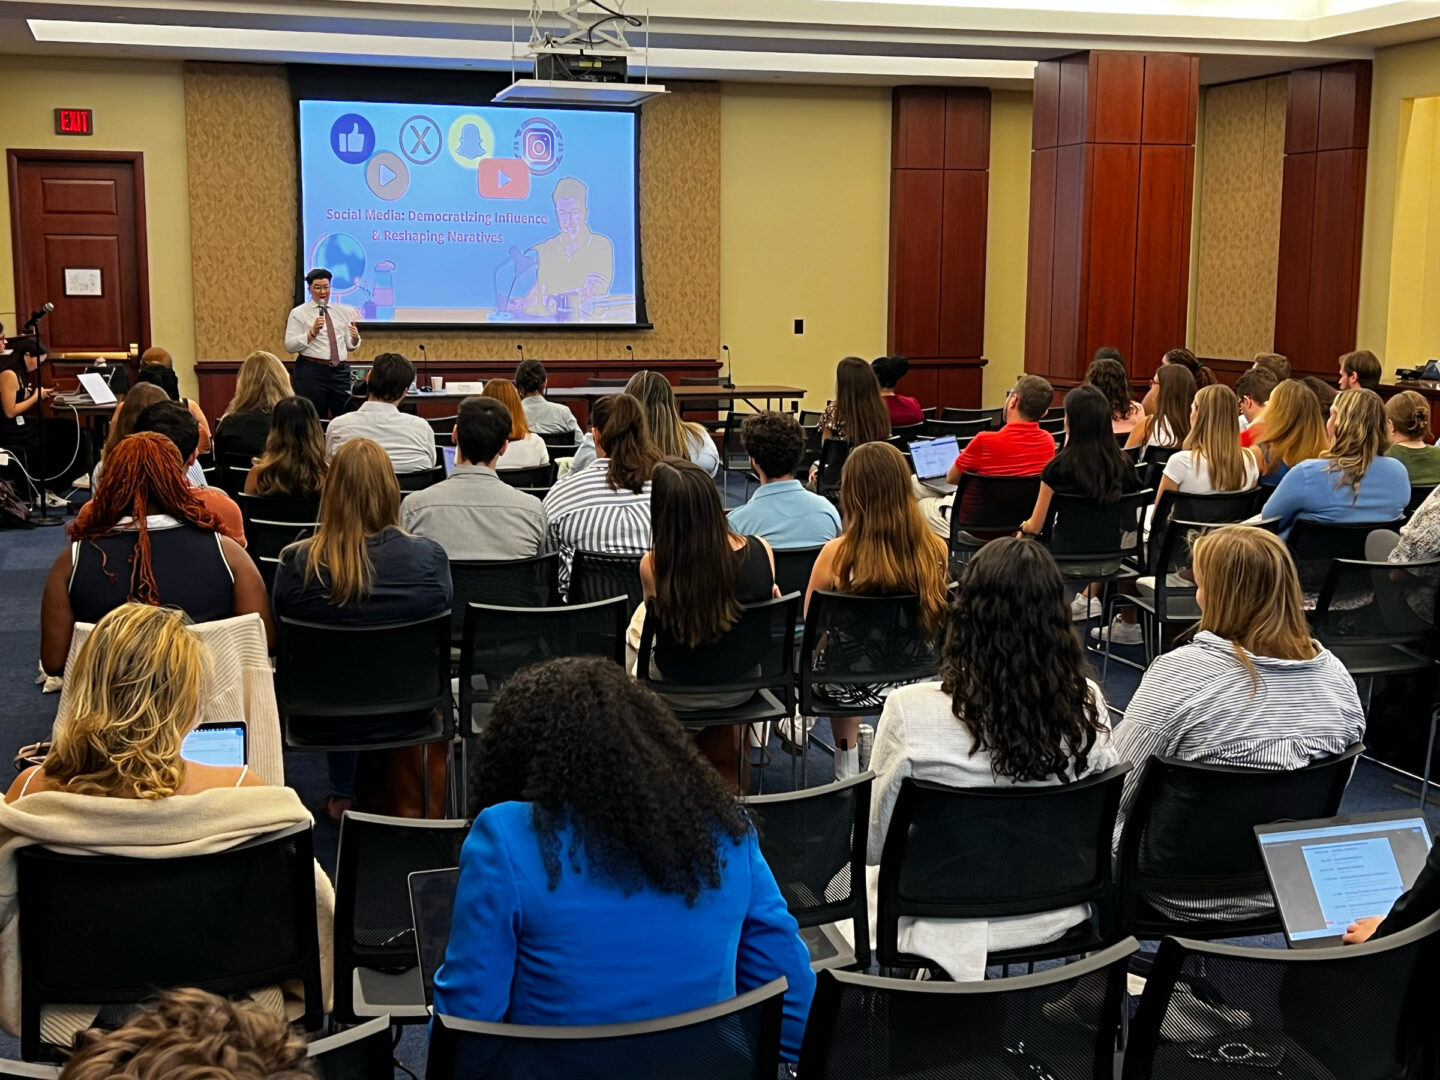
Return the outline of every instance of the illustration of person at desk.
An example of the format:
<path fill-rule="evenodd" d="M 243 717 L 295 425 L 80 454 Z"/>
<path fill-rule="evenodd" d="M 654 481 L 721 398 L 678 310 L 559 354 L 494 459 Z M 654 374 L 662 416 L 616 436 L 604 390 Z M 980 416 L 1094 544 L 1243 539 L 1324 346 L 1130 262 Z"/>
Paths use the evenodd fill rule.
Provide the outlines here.
<path fill-rule="evenodd" d="M 567 321 L 583 308 L 588 310 L 592 301 L 609 293 L 614 273 L 613 243 L 608 236 L 590 231 L 588 224 L 587 188 L 580 180 L 567 176 L 557 181 L 552 195 L 559 231 L 556 235 L 535 245 L 531 250 L 538 263 L 534 290 L 527 299 L 527 306 L 560 322 Z"/>

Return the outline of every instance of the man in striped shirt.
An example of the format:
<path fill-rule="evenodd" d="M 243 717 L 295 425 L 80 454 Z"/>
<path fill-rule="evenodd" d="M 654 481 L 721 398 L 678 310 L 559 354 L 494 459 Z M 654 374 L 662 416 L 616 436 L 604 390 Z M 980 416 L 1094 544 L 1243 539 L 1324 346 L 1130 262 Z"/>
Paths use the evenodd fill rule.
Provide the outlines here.
<path fill-rule="evenodd" d="M 590 412 L 597 458 L 578 472 L 573 471 L 548 492 L 543 505 L 549 520 L 548 547 L 561 553 L 559 581 L 562 594 L 567 594 L 575 550 L 640 555 L 651 549 L 650 475 L 660 456 L 646 435 L 644 415 L 637 399 L 621 394 L 597 399 Z"/>

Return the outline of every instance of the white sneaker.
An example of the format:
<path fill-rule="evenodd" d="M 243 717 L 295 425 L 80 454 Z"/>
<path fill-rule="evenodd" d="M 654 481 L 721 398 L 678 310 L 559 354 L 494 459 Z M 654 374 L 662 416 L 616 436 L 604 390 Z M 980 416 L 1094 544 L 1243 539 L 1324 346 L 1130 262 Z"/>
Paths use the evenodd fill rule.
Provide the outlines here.
<path fill-rule="evenodd" d="M 46 505 L 50 508 L 65 508 L 69 505 L 67 499 L 52 492 L 45 492 Z"/>
<path fill-rule="evenodd" d="M 798 756 L 804 753 L 804 749 L 808 743 L 809 736 L 814 724 L 814 718 L 808 717 L 797 716 L 790 718 L 782 718 L 775 724 L 781 739 L 782 748 L 793 756 Z"/>
<path fill-rule="evenodd" d="M 88 490 L 91 485 L 90 475 L 87 473 L 76 477 L 71 482 L 72 488 L 79 490 Z"/>
<path fill-rule="evenodd" d="M 1143 639 L 1142 633 L 1138 623 L 1125 623 L 1122 616 L 1117 615 L 1108 627 L 1098 627 L 1090 630 L 1090 637 L 1097 641 L 1104 642 L 1108 639 L 1112 645 L 1139 645 Z"/>
<path fill-rule="evenodd" d="M 1070 606 L 1072 621 L 1085 621 L 1092 618 L 1100 617 L 1103 611 L 1101 600 L 1097 597 L 1089 597 L 1083 592 L 1076 595 Z"/>
<path fill-rule="evenodd" d="M 838 781 L 851 778 L 859 774 L 859 751 L 857 746 L 846 749 L 837 748 L 834 757 L 834 779 Z"/>

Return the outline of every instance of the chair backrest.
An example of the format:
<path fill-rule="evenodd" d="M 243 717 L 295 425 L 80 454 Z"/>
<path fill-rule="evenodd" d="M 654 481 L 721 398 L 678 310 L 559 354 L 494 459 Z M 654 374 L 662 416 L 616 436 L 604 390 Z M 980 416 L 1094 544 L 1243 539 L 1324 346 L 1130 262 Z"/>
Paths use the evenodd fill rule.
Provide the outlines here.
<path fill-rule="evenodd" d="M 762 855 L 773 874 L 790 912 L 802 928 L 853 919 L 855 962 L 862 971 L 870 966 L 868 904 L 865 867 L 873 772 L 868 772 L 828 785 L 792 792 L 748 798 L 745 805 L 757 832 Z"/>
<path fill-rule="evenodd" d="M 889 688 L 933 677 L 939 670 L 939 641 L 930 642 L 920 622 L 918 597 L 914 594 L 891 596 L 858 596 L 818 590 L 810 596 L 800 657 L 800 708 L 803 715 L 879 715 Z"/>
<path fill-rule="evenodd" d="M 1254 826 L 1278 821 L 1330 817 L 1337 813 L 1356 758 L 1365 748 L 1357 743 L 1342 753 L 1317 760 L 1300 769 L 1285 771 L 1223 766 L 1156 756 L 1145 763 L 1136 798 L 1127 815 L 1120 846 L 1122 921 L 1127 929 L 1134 925 L 1145 893 L 1215 905 L 1231 898 L 1268 893 L 1268 881 L 1253 834 Z"/>
<path fill-rule="evenodd" d="M 1411 494 L 1404 512 L 1404 517 L 1407 522 L 1419 507 L 1435 489 L 1437 485 L 1417 484 L 1411 484 Z"/>
<path fill-rule="evenodd" d="M 542 440 L 550 450 L 568 451 L 572 455 L 578 443 L 574 432 L 564 431 L 562 432 L 553 432 L 539 433 Z"/>
<path fill-rule="evenodd" d="M 1102 905 L 1102 925 L 1112 926 L 1112 841 L 1124 778 L 1132 766 L 1123 764 L 1075 782 L 1054 785 L 957 788 L 906 777 L 901 784 L 882 852 L 878 894 L 877 951 L 881 965 L 914 966 L 925 959 L 901 953 L 898 943 L 898 920 L 908 917 L 988 919 L 1045 912 L 1087 902 Z"/>
<path fill-rule="evenodd" d="M 973 438 L 976 434 L 990 429 L 992 423 L 988 418 L 982 417 L 977 419 L 957 420 L 940 420 L 928 419 L 923 422 L 924 436 L 931 438 L 952 435 L 964 439 Z"/>
<path fill-rule="evenodd" d="M 395 474 L 401 493 L 408 493 L 425 489 L 445 479 L 445 467 L 442 463 L 428 468 L 405 473 Z"/>
<path fill-rule="evenodd" d="M 636 1022 L 578 1027 L 549 1027 L 465 1021 L 437 1013 L 431 1027 L 427 1075 L 462 1080 L 478 1080 L 482 1077 L 626 1078 L 630 1080 L 734 1080 L 775 1076 L 778 1069 L 780 1025 L 786 980 L 782 977 L 764 986 L 715 1005 L 668 1017 Z"/>
<path fill-rule="evenodd" d="M 586 603 L 618 596 L 627 597 L 627 619 L 643 600 L 643 588 L 639 569 L 642 555 L 604 553 L 578 549 L 574 553 L 568 590 L 567 601 L 571 603 Z"/>
<path fill-rule="evenodd" d="M 1131 938 L 1079 961 L 1026 976 L 971 982 L 917 981 L 876 977 L 843 971 L 820 971 L 801 1050 L 805 1080 L 858 1080 L 862 1077 L 941 1077 L 952 1080 L 1102 1080 L 1114 1076 L 1116 1039 L 1122 1015 L 1127 963 L 1139 944 Z"/>
<path fill-rule="evenodd" d="M 307 1051 L 307 1058 L 311 1069 L 319 1080 L 392 1080 L 395 1071 L 390 1034 L 390 1017 L 380 1016 L 339 1033 L 310 1042 Z"/>
<path fill-rule="evenodd" d="M 470 603 L 484 603 L 514 607 L 541 607 L 560 603 L 558 584 L 559 556 L 557 551 L 525 558 L 512 560 L 451 560 L 450 567 L 453 586 L 452 615 L 452 643 L 459 643 L 463 633 L 466 609 Z"/>
<path fill-rule="evenodd" d="M 796 622 L 802 595 L 796 592 L 742 607 L 739 618 L 716 642 L 690 649 L 677 642 L 661 628 L 652 606 L 647 609 L 638 654 L 637 674 L 642 684 L 655 688 L 697 694 L 766 689 L 776 693 L 787 710 L 793 707 L 793 665 Z M 686 678 L 704 671 L 702 678 Z"/>
<path fill-rule="evenodd" d="M 458 421 L 458 414 L 448 416 L 424 418 L 436 434 L 450 436 Z"/>
<path fill-rule="evenodd" d="M 804 595 L 807 590 L 811 574 L 822 546 L 799 548 L 773 548 L 775 584 L 782 594 L 798 592 Z"/>
<path fill-rule="evenodd" d="M 56 1066 L 35 1064 L 7 1059 L 0 1061 L 0 1080 L 58 1080 L 62 1070 Z"/>
<path fill-rule="evenodd" d="M 951 546 L 953 551 L 958 532 L 965 531 L 976 535 L 989 534 L 1013 534 L 1033 511 L 1041 483 L 1040 476 L 1016 477 L 990 476 L 967 472 L 960 476 L 950 517 L 951 527 Z"/>
<path fill-rule="evenodd" d="M 521 488 L 547 488 L 553 486 L 558 469 L 556 462 L 551 461 L 541 465 L 525 468 L 497 468 L 497 476 L 509 486 Z"/>
<path fill-rule="evenodd" d="M 1177 617 L 1199 618 L 1195 601 L 1196 589 L 1190 569 L 1193 562 L 1193 544 L 1202 536 L 1224 526 L 1222 522 L 1182 520 L 1178 517 L 1165 521 L 1162 532 L 1150 534 L 1149 567 L 1154 577 L 1156 615 L 1162 621 L 1172 621 Z"/>
<path fill-rule="evenodd" d="M 1053 435 L 1060 435 L 1064 433 L 1065 429 L 1065 420 L 1063 414 L 1057 417 L 1047 416 L 1039 421 L 1039 425 L 1040 429 Z"/>
<path fill-rule="evenodd" d="M 469 718 L 480 687 L 476 685 L 476 676 L 484 677 L 486 689 L 493 693 L 505 680 L 524 667 L 560 657 L 602 657 L 623 664 L 625 656 L 625 632 L 629 619 L 625 597 L 614 597 L 603 600 L 548 607 L 512 607 L 473 603 L 466 606 L 460 663 L 461 714 Z"/>
<path fill-rule="evenodd" d="M 823 412 L 817 411 L 801 410 L 798 415 L 798 420 L 803 427 L 810 428 L 818 427 L 823 416 Z"/>
<path fill-rule="evenodd" d="M 987 408 L 964 408 L 946 407 L 941 411 L 940 419 L 950 421 L 966 421 L 985 420 L 993 424 L 999 422 L 1003 417 L 1004 411 L 1003 407 Z M 927 417 L 933 418 L 934 410 L 927 410 Z"/>
<path fill-rule="evenodd" d="M 297 522 L 309 524 L 319 521 L 319 495 L 298 497 L 253 495 L 241 492 L 234 497 L 242 512 L 247 530 L 247 542 L 250 520 L 257 519 L 274 522 Z"/>
<path fill-rule="evenodd" d="M 1269 493 L 1256 486 L 1248 491 L 1199 494 L 1185 493 L 1173 488 L 1162 492 L 1151 520 L 1150 535 L 1147 549 L 1152 559 L 1156 556 L 1171 521 L 1177 519 L 1187 522 L 1202 523 L 1241 523 L 1258 513 Z"/>
<path fill-rule="evenodd" d="M 1162 468 L 1169 460 L 1173 456 L 1180 451 L 1181 447 L 1177 446 L 1171 447 L 1163 447 L 1151 444 L 1140 448 L 1138 461 L 1142 463 L 1151 464 L 1157 464 Z"/>
<path fill-rule="evenodd" d="M 587 379 L 587 385 L 594 387 L 625 387 L 629 381 L 629 377 L 602 377 L 592 376 Z"/>
<path fill-rule="evenodd" d="M 1082 557 L 1088 561 L 1114 560 L 1116 570 L 1123 556 L 1122 537 L 1124 533 L 1138 533 L 1145 508 L 1154 503 L 1154 490 L 1144 489 L 1122 496 L 1113 503 L 1103 504 L 1084 496 L 1053 493 L 1043 528 L 1047 544 L 1053 556 Z"/>
<path fill-rule="evenodd" d="M 307 822 L 218 852 L 173 859 L 64 854 L 39 846 L 24 847 L 16 854 L 22 996 L 20 1004 L 22 1057 L 31 1060 L 58 1060 L 54 1050 L 46 1050 L 40 1030 L 42 1008 L 70 1004 L 136 1004 L 151 998 L 157 989 L 196 987 L 227 996 L 294 979 L 304 981 L 306 1031 L 319 1028 L 323 1015 L 311 824 Z"/>
<path fill-rule="evenodd" d="M 219 483 L 222 488 L 233 497 L 243 491 L 246 478 L 254 463 L 254 456 L 246 452 L 223 450 L 216 453 L 216 463 Z"/>
<path fill-rule="evenodd" d="M 450 614 L 449 609 L 434 615 L 406 622 L 352 625 L 316 623 L 285 617 L 279 618 L 276 660 L 276 694 L 282 716 L 359 718 L 417 714 L 450 707 Z"/>
<path fill-rule="evenodd" d="M 1299 950 L 1242 947 L 1171 938 L 1162 941 L 1129 1033 L 1123 1072 L 1124 1080 L 1265 1077 L 1431 1077 L 1435 1075 L 1437 985 L 1433 976 L 1440 916 L 1433 915 L 1404 931 L 1355 946 Z"/>
<path fill-rule="evenodd" d="M 334 1015 L 339 1023 L 356 1023 L 361 1018 L 354 1013 L 352 972 L 357 968 L 383 968 L 390 971 L 407 970 L 417 963 L 415 930 L 412 921 L 408 877 L 411 872 L 458 866 L 460 849 L 469 828 L 464 819 L 437 820 L 388 817 L 347 811 L 342 818 L 336 860 L 336 897 L 334 923 Z"/>
<path fill-rule="evenodd" d="M 821 445 L 816 487 L 819 494 L 831 497 L 839 493 L 844 465 L 852 445 L 846 440 L 831 438 L 824 441 Z"/>
<path fill-rule="evenodd" d="M 1328 645 L 1411 645 L 1433 657 L 1436 640 L 1435 609 L 1440 583 L 1440 558 L 1399 563 L 1338 559 L 1331 562 L 1310 622 L 1314 635 Z"/>
<path fill-rule="evenodd" d="M 248 553 L 257 566 L 266 585 L 267 593 L 272 590 L 282 550 L 289 545 L 312 535 L 318 524 L 287 521 L 275 521 L 252 517 L 245 524 Z"/>
<path fill-rule="evenodd" d="M 892 441 L 899 439 L 902 449 L 907 449 L 910 441 L 924 437 L 925 424 L 923 422 L 915 424 L 892 426 Z"/>
<path fill-rule="evenodd" d="M 1336 559 L 1365 560 L 1365 541 L 1371 532 L 1377 530 L 1399 531 L 1405 522 L 1400 520 L 1365 523 L 1328 523 L 1299 519 L 1294 522 L 1286 542 L 1295 561 L 1302 588 L 1307 592 L 1317 592 L 1324 581 L 1331 562 Z"/>

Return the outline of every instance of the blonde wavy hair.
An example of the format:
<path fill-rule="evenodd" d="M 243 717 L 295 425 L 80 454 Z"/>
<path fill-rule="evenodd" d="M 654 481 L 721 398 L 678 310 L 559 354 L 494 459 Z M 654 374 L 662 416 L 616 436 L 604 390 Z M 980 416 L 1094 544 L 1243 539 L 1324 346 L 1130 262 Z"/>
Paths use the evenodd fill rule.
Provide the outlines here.
<path fill-rule="evenodd" d="M 1369 468 L 1376 458 L 1383 455 L 1388 446 L 1384 404 L 1378 394 L 1368 389 L 1358 388 L 1340 392 L 1332 406 L 1335 433 L 1333 445 L 1320 456 L 1329 461 L 1327 471 L 1340 474 L 1340 483 L 1352 489 L 1352 502 L 1358 500 L 1358 488 Z"/>
<path fill-rule="evenodd" d="M 304 582 L 321 581 L 332 605 L 343 606 L 362 601 L 372 589 L 374 570 L 367 546 L 367 538 L 389 526 L 399 526 L 400 491 L 390 458 L 375 441 L 358 437 L 342 444 L 331 460 L 321 487 L 320 521 L 314 536 L 291 545 L 304 565 Z"/>
<path fill-rule="evenodd" d="M 1192 452 L 1192 457 L 1203 459 L 1206 463 L 1212 489 L 1217 492 L 1235 492 L 1245 489 L 1247 477 L 1245 454 L 1239 444 L 1238 400 L 1232 390 L 1223 384 L 1216 383 L 1203 387 L 1196 393 L 1194 401 L 1195 422 L 1184 441 L 1184 448 Z"/>
<path fill-rule="evenodd" d="M 842 469 L 840 501 L 845 528 L 835 558 L 833 571 L 838 591 L 858 595 L 919 594 L 921 624 L 932 640 L 940 640 L 947 612 L 948 545 L 928 527 L 911 491 L 910 472 L 897 448 L 885 442 L 867 442 L 851 450 Z"/>
<path fill-rule="evenodd" d="M 175 795 L 185 775 L 180 753 L 182 741 L 195 724 L 212 668 L 210 651 L 190 629 L 188 616 L 176 609 L 127 602 L 105 615 L 87 638 L 65 677 L 73 710 L 58 726 L 52 748 L 42 764 L 43 773 L 58 786 L 72 793 L 153 800 Z"/>
<path fill-rule="evenodd" d="M 1264 448 L 1272 472 L 1279 462 L 1292 467 L 1301 461 L 1323 456 L 1329 444 L 1324 418 L 1316 395 L 1298 380 L 1285 380 L 1276 386 L 1267 403 L 1264 418 L 1264 431 L 1257 445 Z"/>
<path fill-rule="evenodd" d="M 293 394 L 290 377 L 280 360 L 273 353 L 257 349 L 246 357 L 238 373 L 235 392 L 223 415 L 227 416 L 233 413 L 255 411 L 269 413 L 279 401 Z"/>
<path fill-rule="evenodd" d="M 1286 544 L 1271 532 L 1251 526 L 1235 525 L 1221 527 L 1199 538 L 1193 546 L 1195 580 L 1204 594 L 1199 627 L 1229 641 L 1239 662 L 1249 671 L 1253 689 L 1259 690 L 1259 675 L 1249 655 L 1289 660 L 1309 660 L 1318 655 L 1303 610 L 1301 587 L 1295 565 Z"/>
<path fill-rule="evenodd" d="M 690 442 L 710 438 L 702 426 L 681 419 L 671 384 L 658 372 L 642 370 L 635 373 L 626 384 L 624 392 L 640 402 L 645 412 L 650 439 L 662 457 L 690 458 Z"/>

